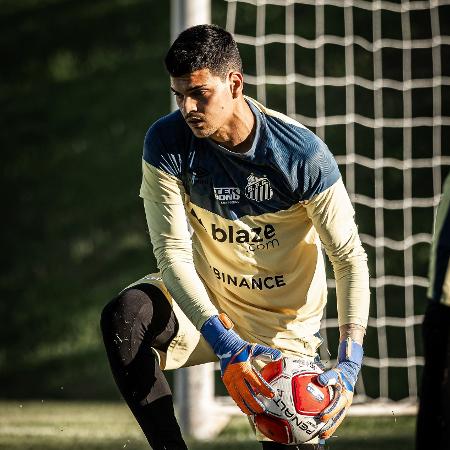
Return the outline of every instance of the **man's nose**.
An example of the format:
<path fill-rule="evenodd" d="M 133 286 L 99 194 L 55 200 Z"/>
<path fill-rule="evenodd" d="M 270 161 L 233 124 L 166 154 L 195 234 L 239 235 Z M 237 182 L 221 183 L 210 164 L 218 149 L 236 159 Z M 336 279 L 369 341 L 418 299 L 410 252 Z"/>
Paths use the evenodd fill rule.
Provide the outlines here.
<path fill-rule="evenodd" d="M 185 115 L 188 115 L 190 112 L 198 110 L 197 109 L 197 102 L 192 98 L 188 96 L 187 95 L 184 99 L 183 110 L 184 108 Z"/>

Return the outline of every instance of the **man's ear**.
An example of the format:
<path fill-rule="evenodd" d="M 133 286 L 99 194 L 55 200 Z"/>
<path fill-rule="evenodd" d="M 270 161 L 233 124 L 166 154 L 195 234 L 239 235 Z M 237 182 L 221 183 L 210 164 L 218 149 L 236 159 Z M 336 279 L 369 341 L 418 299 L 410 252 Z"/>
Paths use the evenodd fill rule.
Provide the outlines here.
<path fill-rule="evenodd" d="M 244 81 L 243 80 L 243 75 L 239 72 L 230 72 L 228 76 L 230 84 L 230 88 L 232 95 L 233 98 L 237 98 L 242 95 Z"/>

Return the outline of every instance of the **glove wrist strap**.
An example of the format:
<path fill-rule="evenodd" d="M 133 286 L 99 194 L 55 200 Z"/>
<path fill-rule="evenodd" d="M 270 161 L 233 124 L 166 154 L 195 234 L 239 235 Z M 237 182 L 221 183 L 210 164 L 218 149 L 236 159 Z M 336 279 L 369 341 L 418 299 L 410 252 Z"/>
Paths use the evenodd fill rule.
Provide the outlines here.
<path fill-rule="evenodd" d="M 245 343 L 232 329 L 234 325 L 227 315 L 222 313 L 218 316 L 212 316 L 206 321 L 204 323 L 200 330 L 201 333 L 205 339 L 213 349 L 216 354 L 221 358 L 221 356 L 231 351 L 234 355 Z"/>
<path fill-rule="evenodd" d="M 362 363 L 363 355 L 363 348 L 360 344 L 355 341 L 350 337 L 340 342 L 339 346 L 338 355 L 338 363 L 345 362 L 351 362 L 358 365 L 360 367 Z"/>

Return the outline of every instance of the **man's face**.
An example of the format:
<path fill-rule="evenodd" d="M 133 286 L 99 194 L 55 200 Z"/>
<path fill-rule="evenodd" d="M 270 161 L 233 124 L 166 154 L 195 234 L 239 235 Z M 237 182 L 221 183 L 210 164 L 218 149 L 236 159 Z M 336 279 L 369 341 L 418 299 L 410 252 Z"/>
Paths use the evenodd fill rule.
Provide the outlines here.
<path fill-rule="evenodd" d="M 177 104 L 185 120 L 195 136 L 200 138 L 211 137 L 232 117 L 234 107 L 233 103 L 232 84 L 229 75 L 224 81 L 218 76 L 212 75 L 209 69 L 201 69 L 189 74 L 178 77 L 171 77 L 171 89 L 176 97 Z"/>

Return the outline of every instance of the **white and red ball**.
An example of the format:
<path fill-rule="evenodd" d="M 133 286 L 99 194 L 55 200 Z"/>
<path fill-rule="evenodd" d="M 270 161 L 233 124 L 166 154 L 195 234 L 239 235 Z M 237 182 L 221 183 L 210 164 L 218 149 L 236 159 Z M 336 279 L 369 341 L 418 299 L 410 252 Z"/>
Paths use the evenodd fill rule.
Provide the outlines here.
<path fill-rule="evenodd" d="M 274 441 L 285 444 L 299 444 L 307 442 L 319 434 L 324 425 L 318 417 L 319 413 L 328 406 L 333 397 L 333 389 L 329 387 L 323 387 L 316 383 L 317 376 L 324 371 L 317 364 L 309 360 L 285 357 L 280 360 L 267 364 L 261 371 L 262 376 L 275 390 L 275 396 L 271 399 L 260 397 L 267 409 L 266 413 L 253 416 L 255 425 L 263 435 Z"/>

